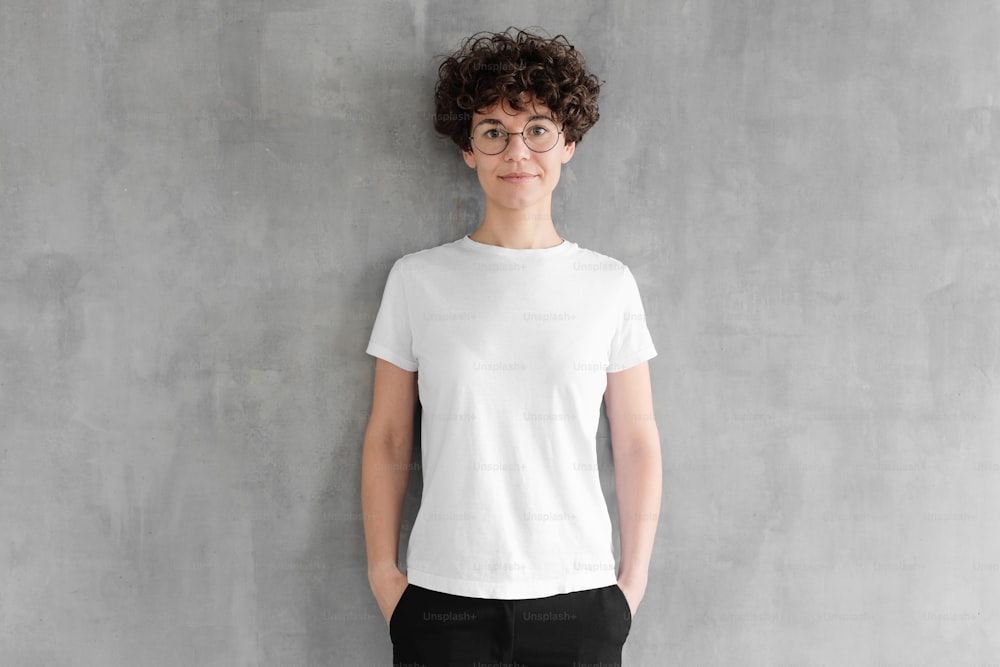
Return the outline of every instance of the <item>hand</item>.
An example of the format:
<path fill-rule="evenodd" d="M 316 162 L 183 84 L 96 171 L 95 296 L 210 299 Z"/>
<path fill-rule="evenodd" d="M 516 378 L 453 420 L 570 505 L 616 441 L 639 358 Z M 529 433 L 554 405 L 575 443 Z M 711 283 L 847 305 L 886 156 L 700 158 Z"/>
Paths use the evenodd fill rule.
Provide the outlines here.
<path fill-rule="evenodd" d="M 629 605 L 631 615 L 634 616 L 639 605 L 644 596 L 646 585 L 646 581 L 623 577 L 618 579 L 618 584 L 624 594 Z"/>
<path fill-rule="evenodd" d="M 369 581 L 372 591 L 387 624 L 388 624 L 394 610 L 407 586 L 408 582 L 407 576 L 395 567 L 377 573 L 369 572 Z"/>

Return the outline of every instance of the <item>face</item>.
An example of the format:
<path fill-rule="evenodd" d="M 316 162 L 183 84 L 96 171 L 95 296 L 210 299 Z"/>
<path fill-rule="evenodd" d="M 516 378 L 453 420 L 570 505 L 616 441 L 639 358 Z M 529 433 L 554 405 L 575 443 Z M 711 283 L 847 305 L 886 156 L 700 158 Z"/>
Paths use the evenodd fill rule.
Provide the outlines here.
<path fill-rule="evenodd" d="M 540 153 L 530 150 L 520 135 L 511 134 L 506 148 L 497 155 L 487 155 L 473 144 L 471 150 L 462 152 L 467 166 L 475 169 L 487 200 L 487 205 L 496 208 L 521 211 L 541 208 L 540 215 L 549 215 L 551 208 L 551 195 L 559 180 L 562 165 L 570 161 L 575 149 L 575 143 L 565 143 L 564 135 L 560 134 L 553 149 Z M 531 125 L 530 121 L 537 118 L 553 119 L 551 112 L 545 105 L 538 103 L 527 103 L 523 111 L 515 111 L 505 101 L 487 110 L 473 113 L 471 124 L 472 133 L 494 128 L 513 133 L 522 132 Z M 562 129 L 561 123 L 555 122 L 556 127 Z"/>

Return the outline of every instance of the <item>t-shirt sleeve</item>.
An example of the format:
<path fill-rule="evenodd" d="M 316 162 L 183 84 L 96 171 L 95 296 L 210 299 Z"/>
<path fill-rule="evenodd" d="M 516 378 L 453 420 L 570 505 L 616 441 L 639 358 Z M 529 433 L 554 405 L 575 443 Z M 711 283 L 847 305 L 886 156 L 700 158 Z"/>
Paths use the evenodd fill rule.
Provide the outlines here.
<path fill-rule="evenodd" d="M 404 273 L 401 263 L 398 259 L 391 269 L 385 286 L 381 302 L 366 351 L 367 354 L 383 359 L 407 371 L 416 371 L 418 367 L 412 348 L 412 331 L 409 304 L 407 300 Z"/>
<path fill-rule="evenodd" d="M 610 348 L 608 372 L 615 372 L 625 370 L 654 357 L 657 353 L 647 326 L 644 310 L 636 281 L 626 265 L 623 272 L 619 307 L 614 311 L 618 313 L 618 318 Z"/>

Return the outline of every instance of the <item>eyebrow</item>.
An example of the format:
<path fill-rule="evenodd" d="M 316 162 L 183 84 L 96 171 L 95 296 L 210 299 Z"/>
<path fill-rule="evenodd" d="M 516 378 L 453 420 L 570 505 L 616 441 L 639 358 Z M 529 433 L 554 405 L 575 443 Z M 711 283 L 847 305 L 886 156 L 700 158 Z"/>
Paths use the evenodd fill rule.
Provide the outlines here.
<path fill-rule="evenodd" d="M 486 118 L 476 123 L 476 126 L 486 123 L 504 126 L 504 124 L 501 120 L 493 118 Z M 550 116 L 542 114 L 536 114 L 529 117 L 526 122 L 527 123 L 537 119 L 546 119 L 555 122 L 555 119 Z"/>

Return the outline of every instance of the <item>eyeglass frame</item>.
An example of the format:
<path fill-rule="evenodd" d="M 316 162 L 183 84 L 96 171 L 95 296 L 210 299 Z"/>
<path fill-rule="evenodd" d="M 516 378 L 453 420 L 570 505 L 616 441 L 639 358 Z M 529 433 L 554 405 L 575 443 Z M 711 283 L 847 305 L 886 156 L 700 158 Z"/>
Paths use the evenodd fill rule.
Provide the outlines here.
<path fill-rule="evenodd" d="M 510 146 L 510 137 L 514 135 L 520 135 L 526 147 L 529 151 L 540 154 L 548 152 L 554 149 L 558 143 L 558 137 L 564 133 L 564 129 L 559 129 L 556 133 L 556 140 L 550 148 L 541 151 L 533 149 L 528 144 L 524 133 L 533 120 L 549 120 L 555 125 L 557 121 L 549 116 L 541 115 L 537 115 L 529 118 L 521 132 L 511 132 L 506 129 L 501 122 L 495 119 L 485 119 L 477 123 L 476 127 L 485 123 L 493 125 L 499 125 L 506 136 L 506 142 L 503 149 L 495 153 L 488 153 L 484 151 L 475 143 L 474 137 L 471 133 L 468 138 L 470 142 L 470 146 L 474 147 L 483 154 L 490 156 L 499 155 L 505 152 Z"/>

